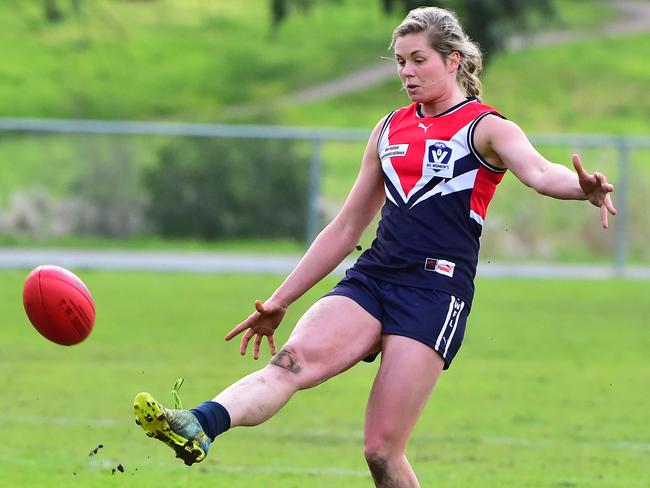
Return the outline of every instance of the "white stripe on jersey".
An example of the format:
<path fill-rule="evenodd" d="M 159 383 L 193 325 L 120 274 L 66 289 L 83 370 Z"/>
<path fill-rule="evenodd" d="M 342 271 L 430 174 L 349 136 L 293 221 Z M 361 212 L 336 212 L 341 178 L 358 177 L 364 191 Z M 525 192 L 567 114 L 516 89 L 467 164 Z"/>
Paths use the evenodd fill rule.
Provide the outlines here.
<path fill-rule="evenodd" d="M 386 175 L 398 192 L 403 201 L 408 200 L 404 192 L 398 175 L 394 168 L 390 157 L 387 157 L 381 160 L 382 169 Z M 385 147 L 389 146 L 388 137 L 390 131 L 390 127 L 387 123 L 387 129 L 381 134 L 381 138 L 378 143 L 378 154 L 381 155 Z M 387 195 L 390 195 L 387 186 L 386 191 Z M 395 201 L 391 198 L 392 201 L 397 205 Z"/>
<path fill-rule="evenodd" d="M 479 214 L 472 210 L 470 210 L 470 218 L 474 220 L 480 224 L 482 227 L 484 224 L 484 220 Z"/>
<path fill-rule="evenodd" d="M 449 141 L 441 141 L 452 150 L 452 158 L 453 156 L 452 169 L 454 162 L 468 155 L 470 151 L 467 145 L 467 133 L 471 124 L 471 123 L 460 129 Z M 409 199 L 425 186 L 429 181 L 435 177 L 435 175 L 427 175 L 423 174 L 420 179 L 410 191 L 405 202 Z"/>
<path fill-rule="evenodd" d="M 420 202 L 438 194 L 442 196 L 464 190 L 473 188 L 478 171 L 479 170 L 473 170 L 457 176 L 448 180 L 443 180 L 430 190 L 422 195 L 409 207 L 412 208 Z"/>
<path fill-rule="evenodd" d="M 397 202 L 395 201 L 386 184 L 384 184 L 386 196 L 391 202 L 397 206 L 398 206 Z"/>
<path fill-rule="evenodd" d="M 435 177 L 435 174 L 422 174 L 420 178 L 407 195 L 405 194 L 398 174 L 392 164 L 392 159 L 389 157 L 384 157 L 381 161 L 383 171 L 396 189 L 403 202 L 405 203 Z M 451 149 L 453 159 L 450 164 L 451 168 L 456 161 L 463 158 L 470 154 L 470 149 L 468 146 L 468 133 L 473 122 L 472 121 L 455 133 L 453 137 L 447 141 L 440 141 Z M 378 145 L 378 153 L 380 156 L 389 145 L 389 135 L 391 131 L 390 122 L 389 120 L 386 129 L 382 133 Z M 422 142 L 426 143 L 433 140 L 426 139 Z M 429 192 L 426 197 L 434 195 Z"/>

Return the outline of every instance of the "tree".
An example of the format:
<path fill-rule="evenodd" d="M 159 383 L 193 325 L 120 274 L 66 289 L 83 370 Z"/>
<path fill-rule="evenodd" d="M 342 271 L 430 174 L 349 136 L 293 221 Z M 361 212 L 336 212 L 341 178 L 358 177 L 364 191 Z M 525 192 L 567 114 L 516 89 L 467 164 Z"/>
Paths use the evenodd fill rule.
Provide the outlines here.
<path fill-rule="evenodd" d="M 64 7 L 63 8 L 58 0 L 41 0 L 44 16 L 47 21 L 53 23 L 63 20 L 66 14 Z M 79 14 L 81 10 L 81 4 L 82 0 L 69 0 L 67 3 L 74 14 Z"/>
<path fill-rule="evenodd" d="M 43 3 L 43 12 L 46 19 L 50 22 L 56 22 L 62 19 L 63 13 L 58 4 L 55 0 L 43 0 L 42 5 Z"/>
<path fill-rule="evenodd" d="M 303 14 L 309 11 L 312 6 L 320 1 L 320 3 L 328 2 L 331 3 L 340 3 L 342 0 L 270 0 L 271 14 L 273 27 L 275 28 L 289 15 L 292 10 L 296 10 Z"/>
<path fill-rule="evenodd" d="M 553 9 L 552 0 L 442 0 L 437 2 L 438 6 L 454 10 L 459 17 L 467 34 L 479 44 L 485 56 L 485 62 L 493 55 L 505 47 L 505 42 L 511 34 L 526 29 L 532 16 L 537 13 L 547 16 L 553 15 Z M 272 19 L 275 27 L 294 9 L 305 11 L 319 0 L 271 0 Z M 421 0 L 380 0 L 381 6 L 384 12 L 389 13 L 399 9 L 405 13 L 423 4 Z"/>

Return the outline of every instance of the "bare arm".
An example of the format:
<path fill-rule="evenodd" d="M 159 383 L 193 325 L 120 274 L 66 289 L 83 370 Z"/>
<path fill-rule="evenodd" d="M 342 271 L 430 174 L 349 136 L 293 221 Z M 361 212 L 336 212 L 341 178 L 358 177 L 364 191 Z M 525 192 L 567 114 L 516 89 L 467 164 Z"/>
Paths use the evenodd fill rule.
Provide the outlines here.
<path fill-rule="evenodd" d="M 343 206 L 335 218 L 319 234 L 296 267 L 277 290 L 273 294 L 271 298 L 281 303 L 284 307 L 288 306 L 333 270 L 354 250 L 363 232 L 375 216 L 385 199 L 381 167 L 376 150 L 378 133 L 381 128 L 382 120 L 373 131 L 366 148 L 358 177 Z"/>
<path fill-rule="evenodd" d="M 253 353 L 255 359 L 259 358 L 259 348 L 262 337 L 267 336 L 272 354 L 276 351 L 273 335 L 284 315 L 288 306 L 336 268 L 355 247 L 364 230 L 370 223 L 385 200 L 385 195 L 381 167 L 376 148 L 378 135 L 383 124 L 383 118 L 374 129 L 368 142 L 361 164 L 359 175 L 343 206 L 335 218 L 318 235 L 296 267 L 266 302 L 255 301 L 256 311 L 226 335 L 226 341 L 247 330 L 242 337 L 240 351 L 243 356 L 251 338 L 256 335 Z"/>
<path fill-rule="evenodd" d="M 541 194 L 560 199 L 587 200 L 594 205 L 601 208 L 601 222 L 604 228 L 608 227 L 607 212 L 614 215 L 616 212 L 609 194 L 615 190 L 602 173 L 590 174 L 586 172 L 578 155 L 574 154 L 572 160 L 576 173 L 565 166 L 546 160 L 532 145 L 522 130 L 513 122 L 494 116 L 487 116 L 478 125 L 475 136 L 475 144 L 480 153 L 494 166 L 509 168 L 518 179 Z"/>

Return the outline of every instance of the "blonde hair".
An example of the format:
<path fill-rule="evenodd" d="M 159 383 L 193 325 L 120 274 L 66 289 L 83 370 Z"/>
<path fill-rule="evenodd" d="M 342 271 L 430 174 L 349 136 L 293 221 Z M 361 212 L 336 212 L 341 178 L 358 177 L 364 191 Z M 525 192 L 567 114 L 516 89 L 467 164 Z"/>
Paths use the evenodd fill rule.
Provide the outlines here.
<path fill-rule="evenodd" d="M 467 96 L 480 97 L 481 89 L 481 82 L 479 78 L 482 68 L 482 54 L 479 47 L 464 32 L 455 14 L 451 11 L 436 7 L 420 7 L 410 11 L 401 23 L 394 29 L 390 49 L 394 48 L 396 39 L 411 33 L 426 32 L 430 47 L 440 54 L 446 60 L 456 50 L 460 55 L 460 62 L 456 76 L 457 81 Z"/>

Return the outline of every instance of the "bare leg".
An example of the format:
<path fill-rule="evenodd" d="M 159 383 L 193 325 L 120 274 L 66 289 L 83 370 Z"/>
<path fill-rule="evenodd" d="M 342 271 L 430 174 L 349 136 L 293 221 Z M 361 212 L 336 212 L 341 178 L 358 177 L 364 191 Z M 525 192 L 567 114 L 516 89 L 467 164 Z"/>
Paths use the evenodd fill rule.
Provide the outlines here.
<path fill-rule="evenodd" d="M 393 335 L 387 335 L 383 337 L 382 362 L 371 391 L 366 413 L 365 430 L 365 454 L 376 488 L 419 488 L 419 482 L 405 455 L 406 446 L 412 430 L 424 407 L 435 385 L 444 365 L 443 360 L 433 349 L 412 339 Z"/>
<path fill-rule="evenodd" d="M 285 405 L 296 391 L 312 387 L 348 369 L 372 352 L 380 349 L 381 327 L 378 321 L 350 298 L 339 296 L 329 296 L 323 298 L 313 305 L 298 322 L 288 341 L 263 369 L 257 371 L 236 382 L 214 398 L 228 410 L 231 418 L 231 426 L 251 426 L 259 424 L 270 418 Z"/>

